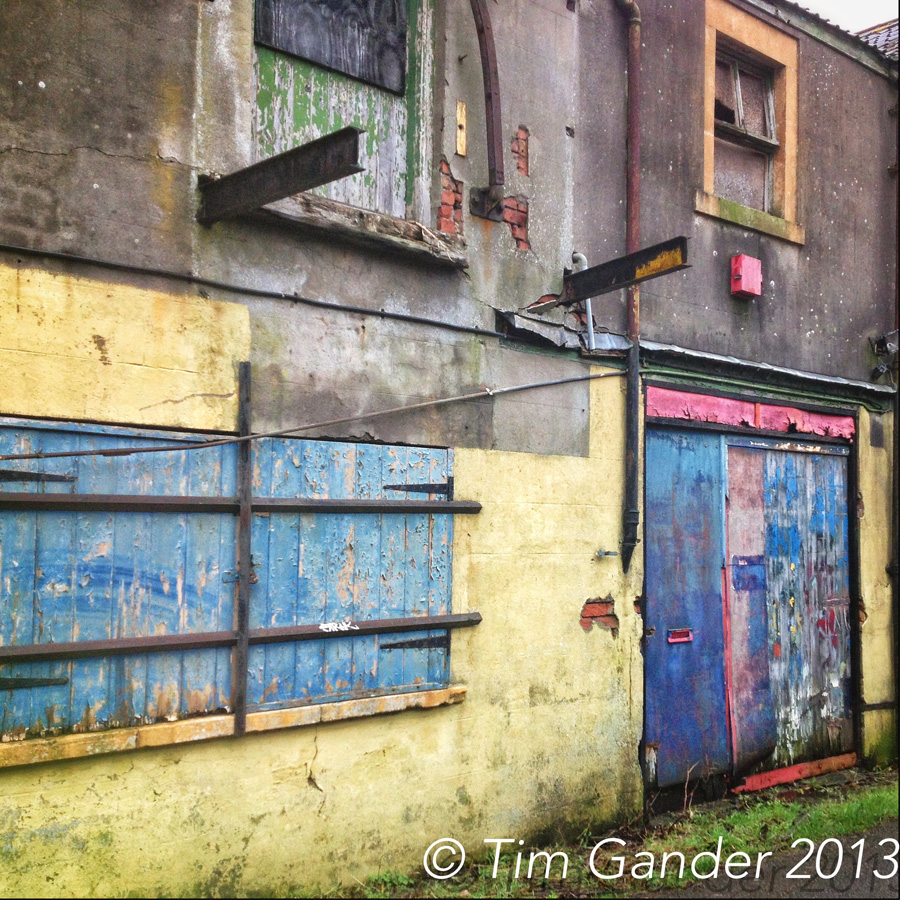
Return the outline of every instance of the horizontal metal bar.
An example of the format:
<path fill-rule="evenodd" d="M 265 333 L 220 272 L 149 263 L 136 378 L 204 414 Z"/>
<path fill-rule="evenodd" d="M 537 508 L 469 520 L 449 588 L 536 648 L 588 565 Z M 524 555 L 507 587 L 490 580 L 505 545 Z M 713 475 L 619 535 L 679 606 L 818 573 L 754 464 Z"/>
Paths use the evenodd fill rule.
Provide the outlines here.
<path fill-rule="evenodd" d="M 360 163 L 360 138 L 366 131 L 349 126 L 215 180 L 199 184 L 202 199 L 197 221 L 207 224 L 255 210 L 266 204 L 328 183 L 365 170 Z"/>
<path fill-rule="evenodd" d="M 76 476 L 70 475 L 25 471 L 16 470 L 0 469 L 0 482 L 62 482 L 71 483 L 77 480 Z"/>
<path fill-rule="evenodd" d="M 0 663 L 19 662 L 31 662 L 91 658 L 115 655 L 125 655 L 172 650 L 206 649 L 234 645 L 237 633 L 230 631 L 191 634 L 157 635 L 142 637 L 118 638 L 101 640 L 6 646 L 0 648 Z"/>
<path fill-rule="evenodd" d="M 861 705 L 862 712 L 867 712 L 885 710 L 892 710 L 897 709 L 898 705 L 897 700 L 888 700 L 890 701 L 885 701 L 870 703 L 865 703 Z"/>
<path fill-rule="evenodd" d="M 470 613 L 374 620 L 352 621 L 258 629 L 250 629 L 250 644 L 275 643 L 289 641 L 300 641 L 349 636 L 428 630 L 438 628 L 472 627 L 479 624 L 482 620 L 480 613 Z"/>
<path fill-rule="evenodd" d="M 68 683 L 68 677 L 48 677 L 44 678 L 38 677 L 0 677 L 0 690 L 7 690 L 26 689 L 38 687 L 64 685 Z"/>
<path fill-rule="evenodd" d="M 330 513 L 408 513 L 425 512 L 434 513 L 475 514 L 481 511 L 481 504 L 475 501 L 442 501 L 374 499 L 333 499 L 309 500 L 286 498 L 254 498 L 252 506 L 253 512 L 307 512 Z"/>
<path fill-rule="evenodd" d="M 239 503 L 236 497 L 175 497 L 154 495 L 44 494 L 21 492 L 0 492 L 0 509 L 99 512 L 239 513 Z M 481 511 L 481 504 L 474 501 L 430 501 L 422 500 L 253 498 L 251 511 L 258 513 L 310 512 L 327 514 L 352 513 L 396 513 L 475 514 Z"/>
<path fill-rule="evenodd" d="M 0 647 L 0 663 L 48 661 L 183 650 L 191 650 L 235 646 L 237 638 L 235 630 L 192 634 L 121 638 L 103 640 L 9 646 Z M 357 621 L 348 621 L 250 630 L 249 641 L 250 645 L 337 638 L 359 635 L 389 633 L 475 626 L 482 621 L 481 614 L 473 613 Z"/>
<path fill-rule="evenodd" d="M 52 493 L 0 492 L 0 509 L 16 510 L 96 512 L 149 512 L 238 513 L 239 506 L 236 498 L 222 497 L 189 497 Z"/>

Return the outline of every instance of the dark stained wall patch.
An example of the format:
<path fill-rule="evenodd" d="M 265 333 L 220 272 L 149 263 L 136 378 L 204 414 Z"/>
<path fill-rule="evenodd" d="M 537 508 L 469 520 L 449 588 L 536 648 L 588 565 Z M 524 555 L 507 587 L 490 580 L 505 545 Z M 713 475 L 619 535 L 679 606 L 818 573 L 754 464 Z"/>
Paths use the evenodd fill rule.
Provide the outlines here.
<path fill-rule="evenodd" d="M 404 93 L 406 62 L 406 0 L 256 0 L 255 38 L 257 42 L 400 94 Z"/>

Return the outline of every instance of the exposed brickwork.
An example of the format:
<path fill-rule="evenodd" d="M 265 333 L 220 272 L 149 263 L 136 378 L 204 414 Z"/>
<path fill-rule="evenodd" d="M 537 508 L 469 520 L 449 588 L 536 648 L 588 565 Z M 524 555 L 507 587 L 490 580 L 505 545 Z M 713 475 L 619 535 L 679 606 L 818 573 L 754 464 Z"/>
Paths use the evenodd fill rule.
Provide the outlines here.
<path fill-rule="evenodd" d="M 617 636 L 620 622 L 614 611 L 614 601 L 610 595 L 605 598 L 597 598 L 586 600 L 581 611 L 580 624 L 585 631 L 589 631 L 594 624 L 612 631 L 613 637 Z"/>
<path fill-rule="evenodd" d="M 439 231 L 449 234 L 462 235 L 463 231 L 462 192 L 462 182 L 453 178 L 450 167 L 446 160 L 442 160 L 440 164 L 441 178 L 441 204 L 438 212 L 437 225 Z"/>
<path fill-rule="evenodd" d="M 503 199 L 503 220 L 510 225 L 512 235 L 516 243 L 517 249 L 527 250 L 532 249 L 528 237 L 528 200 L 512 197 L 508 197 Z"/>
<path fill-rule="evenodd" d="M 516 160 L 517 170 L 519 174 L 529 176 L 529 168 L 528 145 L 529 133 L 528 129 L 523 126 L 519 126 L 516 135 L 512 141 L 512 152 Z"/>

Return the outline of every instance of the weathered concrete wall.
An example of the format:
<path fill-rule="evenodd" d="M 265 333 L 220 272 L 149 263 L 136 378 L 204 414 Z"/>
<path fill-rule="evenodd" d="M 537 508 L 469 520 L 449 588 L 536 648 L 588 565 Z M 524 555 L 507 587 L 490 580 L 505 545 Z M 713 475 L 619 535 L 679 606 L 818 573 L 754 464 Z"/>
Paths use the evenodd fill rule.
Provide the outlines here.
<path fill-rule="evenodd" d="M 249 317 L 241 305 L 99 281 L 59 271 L 54 273 L 22 264 L 0 264 L 0 413 L 4 414 L 201 429 L 235 430 L 237 417 L 237 364 L 248 356 L 250 340 Z"/>
<path fill-rule="evenodd" d="M 689 237 L 690 270 L 650 282 L 642 288 L 641 331 L 648 339 L 824 374 L 867 380 L 875 363 L 867 341 L 892 329 L 896 278 L 896 180 L 887 169 L 896 161 L 896 119 L 888 112 L 897 102 L 896 84 L 790 26 L 759 13 L 759 17 L 798 40 L 799 70 L 798 222 L 806 228 L 802 246 L 694 212 L 694 193 L 703 187 L 704 0 L 648 1 L 643 3 L 641 244 L 649 245 L 683 233 Z M 624 252 L 620 189 L 613 184 L 624 182 L 625 22 L 611 3 L 580 3 L 579 49 L 582 71 L 578 113 L 575 241 L 593 264 Z M 763 295 L 750 301 L 730 297 L 730 258 L 740 252 L 762 259 Z M 594 302 L 595 314 L 612 329 L 623 330 L 621 296 L 609 295 Z"/>
<path fill-rule="evenodd" d="M 484 623 L 452 634 L 451 679 L 469 690 L 462 705 L 185 745 L 0 770 L 0 892 L 4 895 L 225 894 L 352 883 L 378 871 L 418 870 L 426 846 L 441 836 L 455 837 L 472 853 L 484 851 L 484 838 L 570 829 L 632 815 L 641 804 L 637 751 L 642 719 L 641 621 L 633 606 L 642 575 L 636 567 L 624 583 L 615 560 L 596 561 L 593 553 L 617 540 L 621 491 L 621 378 L 591 383 L 598 415 L 590 457 L 580 458 L 475 450 L 456 451 L 456 495 L 481 501 L 483 512 L 455 520 L 453 610 L 479 609 Z M 590 599 L 613 604 L 605 618 L 583 623 L 583 608 Z"/>
<path fill-rule="evenodd" d="M 185 268 L 190 258 L 190 231 L 194 208 L 192 160 L 197 17 L 202 5 L 183 0 L 160 7 L 137 0 L 76 1 L 41 4 L 5 3 L 0 8 L 0 33 L 11 36 L 0 49 L 0 109 L 4 124 L 0 150 L 0 242 L 174 268 Z"/>

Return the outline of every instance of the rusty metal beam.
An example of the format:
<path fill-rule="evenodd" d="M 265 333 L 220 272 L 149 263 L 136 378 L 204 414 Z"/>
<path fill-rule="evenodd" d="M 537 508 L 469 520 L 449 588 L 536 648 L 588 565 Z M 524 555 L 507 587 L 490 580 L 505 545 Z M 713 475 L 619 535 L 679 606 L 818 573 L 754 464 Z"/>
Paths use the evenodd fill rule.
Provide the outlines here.
<path fill-rule="evenodd" d="M 622 257 L 565 276 L 562 305 L 578 302 L 689 267 L 687 252 L 687 237 L 681 236 L 628 254 Z"/>
<path fill-rule="evenodd" d="M 250 643 L 254 645 L 290 641 L 318 640 L 324 638 L 334 638 L 363 635 L 429 630 L 443 628 L 471 627 L 479 624 L 482 620 L 480 613 L 471 613 L 346 622 L 309 625 L 288 626 L 250 630 Z"/>
<path fill-rule="evenodd" d="M 87 641 L 5 646 L 0 647 L 0 664 L 55 661 L 157 652 L 193 650 L 235 646 L 238 639 L 236 630 L 187 634 L 158 635 Z M 477 626 L 482 620 L 481 614 L 472 613 L 328 623 L 255 629 L 248 629 L 248 644 L 253 645 L 299 641 L 344 638 L 354 636 Z"/>
<path fill-rule="evenodd" d="M 144 637 L 117 638 L 102 640 L 6 646 L 0 648 L 0 664 L 68 660 L 118 655 L 126 655 L 173 650 L 193 650 L 232 646 L 236 643 L 236 633 L 231 631 L 189 634 L 155 635 Z"/>
<path fill-rule="evenodd" d="M 196 220 L 205 225 L 255 210 L 266 204 L 365 170 L 360 163 L 360 136 L 365 133 L 363 129 L 349 126 L 218 179 L 206 181 L 200 184 L 201 204 Z"/>
<path fill-rule="evenodd" d="M 161 495 L 42 494 L 23 492 L 0 492 L 0 509 L 40 511 L 209 513 L 240 513 L 240 499 L 233 497 L 176 497 Z M 480 503 L 473 501 L 442 501 L 383 499 L 337 499 L 251 498 L 251 508 L 253 513 L 273 513 L 310 512 L 319 514 L 376 513 L 401 514 L 412 513 L 477 514 L 482 508 Z"/>

